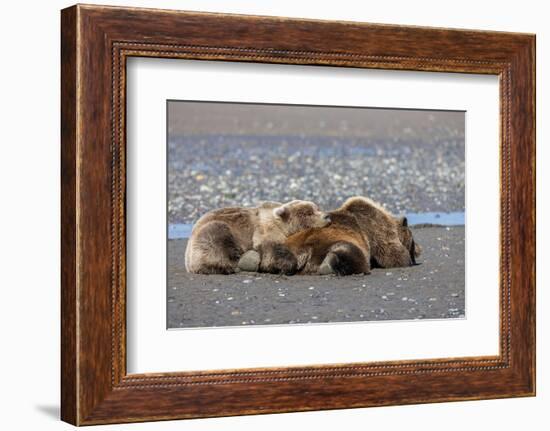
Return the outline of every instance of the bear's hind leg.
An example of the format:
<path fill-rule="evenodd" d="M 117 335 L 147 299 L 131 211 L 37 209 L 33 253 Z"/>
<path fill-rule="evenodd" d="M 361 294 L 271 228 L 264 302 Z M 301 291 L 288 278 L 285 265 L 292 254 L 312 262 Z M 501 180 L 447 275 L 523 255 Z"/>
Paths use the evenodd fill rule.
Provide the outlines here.
<path fill-rule="evenodd" d="M 370 274 L 370 259 L 368 259 L 360 248 L 349 242 L 342 241 L 334 244 L 330 247 L 328 252 L 319 269 L 319 274 L 324 275 L 333 273 L 340 276 L 355 274 Z"/>
<path fill-rule="evenodd" d="M 238 262 L 243 252 L 242 248 L 240 247 L 227 224 L 217 221 L 213 221 L 201 228 L 193 242 L 192 257 L 188 270 L 193 273 L 208 274 L 230 274 L 236 271 Z"/>
<path fill-rule="evenodd" d="M 261 244 L 258 250 L 261 257 L 260 267 L 259 268 L 261 272 L 276 274 L 294 275 L 298 269 L 298 262 L 296 257 L 288 247 L 282 244 L 272 243 L 267 243 L 265 244 Z"/>

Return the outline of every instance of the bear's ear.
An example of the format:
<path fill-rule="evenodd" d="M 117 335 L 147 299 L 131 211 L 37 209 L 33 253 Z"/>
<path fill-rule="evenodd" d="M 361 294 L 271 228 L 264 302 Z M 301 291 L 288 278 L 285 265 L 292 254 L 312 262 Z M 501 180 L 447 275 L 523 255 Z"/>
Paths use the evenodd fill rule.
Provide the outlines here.
<path fill-rule="evenodd" d="M 289 215 L 289 211 L 287 207 L 283 205 L 276 208 L 273 211 L 274 216 L 283 219 L 281 220 L 285 220 L 287 219 Z"/>
<path fill-rule="evenodd" d="M 406 227 L 408 226 L 408 222 L 407 217 L 401 217 L 399 221 L 399 223 L 402 227 Z"/>

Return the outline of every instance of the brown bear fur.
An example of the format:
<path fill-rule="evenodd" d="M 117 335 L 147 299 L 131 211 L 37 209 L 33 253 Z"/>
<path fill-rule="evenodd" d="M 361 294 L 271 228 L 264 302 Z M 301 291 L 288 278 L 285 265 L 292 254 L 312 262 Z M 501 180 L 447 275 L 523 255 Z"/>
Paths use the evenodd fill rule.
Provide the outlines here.
<path fill-rule="evenodd" d="M 207 274 L 228 274 L 237 271 L 239 260 L 244 252 L 253 249 L 260 253 L 260 271 L 264 272 L 292 274 L 298 269 L 296 260 L 283 245 L 287 237 L 304 229 L 326 226 L 330 221 L 326 213 L 320 211 L 313 202 L 296 200 L 285 204 L 274 202 L 266 202 L 255 208 L 236 207 L 219 209 L 208 212 L 199 219 L 193 228 L 185 253 L 185 264 L 188 272 Z"/>
<path fill-rule="evenodd" d="M 314 228 L 294 234 L 287 239 L 285 244 L 298 261 L 298 270 L 300 274 L 333 273 L 344 275 L 363 273 L 368 274 L 372 266 L 387 268 L 414 265 L 422 249 L 414 241 L 411 230 L 408 228 L 406 218 L 397 219 L 378 204 L 365 197 L 354 197 L 349 199 L 337 210 L 330 212 L 331 224 L 323 228 Z"/>

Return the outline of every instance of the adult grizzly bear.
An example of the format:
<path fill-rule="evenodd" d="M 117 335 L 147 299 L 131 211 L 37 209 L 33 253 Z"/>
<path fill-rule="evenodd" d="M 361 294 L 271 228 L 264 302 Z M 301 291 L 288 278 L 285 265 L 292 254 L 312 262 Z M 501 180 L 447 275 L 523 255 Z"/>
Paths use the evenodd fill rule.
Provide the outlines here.
<path fill-rule="evenodd" d="M 276 202 L 266 202 L 255 208 L 224 208 L 208 212 L 199 219 L 193 228 L 185 253 L 185 264 L 188 272 L 207 274 L 230 274 L 236 271 L 241 256 L 248 250 L 257 250 L 259 254 L 258 259 L 259 270 L 263 272 L 292 274 L 296 271 L 297 261 L 282 244 L 291 235 L 305 229 L 323 227 L 329 224 L 330 218 L 312 202 L 296 200 L 283 204 Z"/>
<path fill-rule="evenodd" d="M 389 212 L 373 201 L 364 197 L 354 197 L 349 199 L 338 209 L 330 212 L 331 223 L 328 227 L 310 229 L 294 234 L 287 239 L 285 244 L 298 263 L 298 274 L 327 274 L 332 273 L 343 275 L 363 273 L 369 274 L 372 266 L 387 268 L 414 265 L 422 249 L 415 243 L 411 231 L 408 227 L 406 218 L 395 218 Z"/>

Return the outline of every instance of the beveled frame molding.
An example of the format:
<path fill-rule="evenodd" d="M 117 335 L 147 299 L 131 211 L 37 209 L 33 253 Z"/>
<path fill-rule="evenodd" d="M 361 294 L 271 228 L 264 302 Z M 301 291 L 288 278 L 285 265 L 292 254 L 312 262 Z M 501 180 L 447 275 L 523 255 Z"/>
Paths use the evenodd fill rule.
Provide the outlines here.
<path fill-rule="evenodd" d="M 76 425 L 358 407 L 535 395 L 535 39 L 534 35 L 234 15 L 80 5 L 62 10 L 62 152 L 62 385 L 61 418 Z M 126 59 L 131 56 L 411 70 L 491 74 L 500 76 L 501 134 L 500 351 L 498 356 L 274 368 L 128 375 L 126 371 L 125 152 Z"/>

